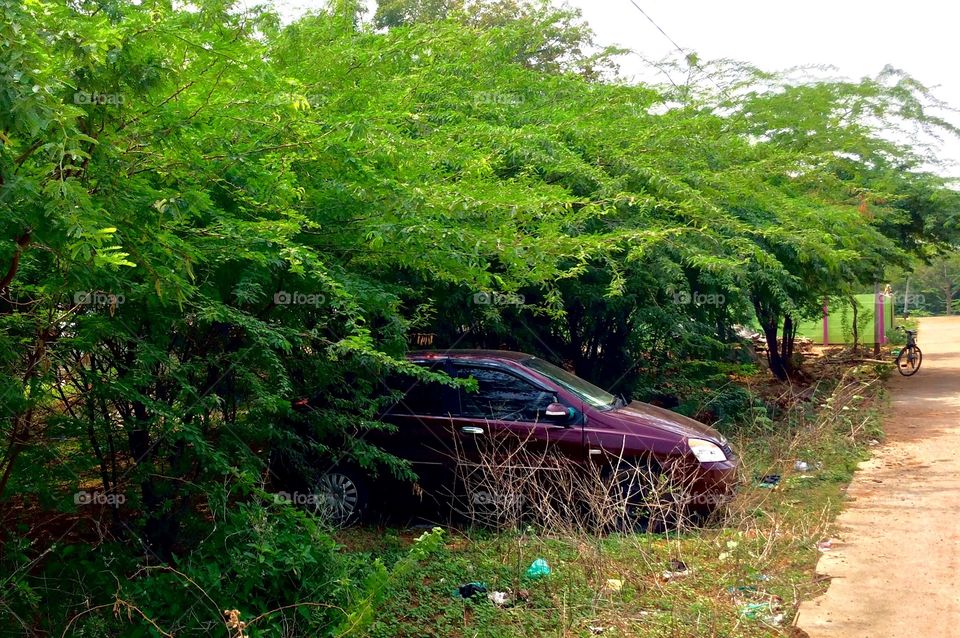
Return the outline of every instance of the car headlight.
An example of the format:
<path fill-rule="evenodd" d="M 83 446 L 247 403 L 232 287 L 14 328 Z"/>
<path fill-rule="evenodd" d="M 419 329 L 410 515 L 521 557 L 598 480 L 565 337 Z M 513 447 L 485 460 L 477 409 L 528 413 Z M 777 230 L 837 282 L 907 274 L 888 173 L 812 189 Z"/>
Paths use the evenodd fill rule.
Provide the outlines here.
<path fill-rule="evenodd" d="M 709 462 L 721 462 L 727 460 L 726 456 L 722 449 L 716 444 L 707 440 L 691 438 L 687 441 L 693 455 L 702 463 Z"/>

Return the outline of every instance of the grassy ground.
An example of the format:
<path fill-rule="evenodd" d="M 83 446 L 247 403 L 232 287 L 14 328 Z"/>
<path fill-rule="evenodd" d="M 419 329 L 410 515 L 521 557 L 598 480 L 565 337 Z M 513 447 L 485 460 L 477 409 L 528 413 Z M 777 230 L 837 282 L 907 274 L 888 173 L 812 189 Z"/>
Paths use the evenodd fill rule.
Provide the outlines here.
<path fill-rule="evenodd" d="M 705 529 L 660 535 L 621 535 L 601 537 L 575 531 L 560 533 L 531 529 L 495 533 L 488 530 L 446 531 L 446 542 L 391 591 L 375 613 L 370 636 L 506 637 L 511 636 L 708 636 L 747 637 L 794 635 L 791 622 L 800 601 L 818 594 L 829 584 L 814 573 L 820 542 L 829 538 L 831 524 L 843 503 L 845 488 L 858 464 L 881 436 L 879 415 L 885 402 L 877 368 L 825 367 L 826 379 L 815 386 L 784 392 L 782 387 L 754 387 L 780 408 L 778 418 L 759 417 L 733 437 L 742 455 L 744 487 L 722 519 Z M 378 557 L 388 564 L 405 554 L 419 531 L 365 529 L 342 531 L 338 540 L 360 561 Z M 476 581 L 511 596 L 508 605 L 497 606 L 483 595 L 465 599 L 452 595 L 459 584 Z M 524 574 L 536 558 L 545 559 L 553 572 L 536 580 Z M 762 486 L 759 478 L 773 473 L 782 476 L 776 487 Z M 810 468 L 801 472 L 794 465 L 804 460 Z"/>

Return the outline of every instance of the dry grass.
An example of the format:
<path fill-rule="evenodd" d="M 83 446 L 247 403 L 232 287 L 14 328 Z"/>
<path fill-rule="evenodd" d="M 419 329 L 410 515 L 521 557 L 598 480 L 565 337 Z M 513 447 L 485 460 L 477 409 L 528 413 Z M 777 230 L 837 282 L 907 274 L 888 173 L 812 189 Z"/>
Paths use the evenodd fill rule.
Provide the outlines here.
<path fill-rule="evenodd" d="M 455 450 L 451 462 L 457 467 L 456 488 L 450 491 L 456 508 L 470 523 L 500 530 L 515 530 L 530 526 L 573 537 L 623 532 L 685 529 L 691 525 L 687 512 L 697 499 L 689 488 L 695 478 L 695 469 L 684 465 L 681 460 L 668 464 L 659 464 L 649 459 L 628 458 L 621 452 L 595 456 L 586 466 L 553 452 L 552 448 L 534 440 L 529 432 L 523 436 L 506 432 L 495 436 L 485 436 L 469 454 L 462 447 Z"/>

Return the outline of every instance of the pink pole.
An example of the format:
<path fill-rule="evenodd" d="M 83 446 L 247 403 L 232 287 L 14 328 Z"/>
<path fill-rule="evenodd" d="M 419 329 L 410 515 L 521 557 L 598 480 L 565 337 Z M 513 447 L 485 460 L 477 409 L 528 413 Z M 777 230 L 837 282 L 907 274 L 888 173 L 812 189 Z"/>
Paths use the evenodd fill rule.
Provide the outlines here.
<path fill-rule="evenodd" d="M 879 344 L 886 344 L 885 329 L 885 296 L 881 294 L 877 296 L 877 304 L 875 321 L 879 321 Z"/>
<path fill-rule="evenodd" d="M 828 309 L 827 300 L 825 297 L 823 305 L 823 345 L 829 345 L 828 315 Z"/>

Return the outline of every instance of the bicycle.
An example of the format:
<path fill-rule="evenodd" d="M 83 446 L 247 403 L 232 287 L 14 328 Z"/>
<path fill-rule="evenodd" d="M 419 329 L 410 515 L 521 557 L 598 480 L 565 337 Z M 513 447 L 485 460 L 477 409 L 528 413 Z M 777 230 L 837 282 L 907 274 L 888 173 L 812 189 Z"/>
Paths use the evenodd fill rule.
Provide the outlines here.
<path fill-rule="evenodd" d="M 899 352 L 895 360 L 896 366 L 901 375 L 906 376 L 911 376 L 919 370 L 922 362 L 922 353 L 916 342 L 916 331 L 908 330 L 904 330 L 907 336 L 907 343 Z"/>

